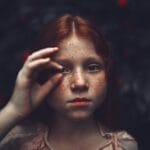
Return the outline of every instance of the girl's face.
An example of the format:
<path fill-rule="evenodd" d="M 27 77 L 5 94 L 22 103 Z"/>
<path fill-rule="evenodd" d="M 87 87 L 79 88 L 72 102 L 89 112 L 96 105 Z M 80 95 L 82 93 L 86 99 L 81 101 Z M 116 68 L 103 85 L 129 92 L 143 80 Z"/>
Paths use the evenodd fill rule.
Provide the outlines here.
<path fill-rule="evenodd" d="M 72 36 L 62 41 L 59 45 L 59 50 L 55 56 L 54 55 L 53 59 L 64 67 L 63 71 L 61 72 L 65 75 L 64 76 L 61 82 L 52 93 L 51 92 L 48 98 L 48 104 L 53 108 L 56 113 L 56 114 L 72 119 L 78 120 L 87 118 L 92 116 L 93 112 L 101 105 L 105 98 L 107 88 L 107 84 L 105 70 L 102 58 L 97 54 L 93 44 L 91 41 L 78 37 L 75 35 Z"/>

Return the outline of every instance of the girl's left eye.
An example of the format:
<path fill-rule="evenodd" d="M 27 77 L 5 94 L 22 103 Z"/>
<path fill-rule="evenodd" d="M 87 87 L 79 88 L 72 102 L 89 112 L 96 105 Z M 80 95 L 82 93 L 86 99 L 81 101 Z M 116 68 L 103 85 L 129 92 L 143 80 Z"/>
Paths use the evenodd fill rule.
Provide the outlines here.
<path fill-rule="evenodd" d="M 101 70 L 101 66 L 98 64 L 89 64 L 87 67 L 88 71 L 91 72 L 97 72 Z"/>

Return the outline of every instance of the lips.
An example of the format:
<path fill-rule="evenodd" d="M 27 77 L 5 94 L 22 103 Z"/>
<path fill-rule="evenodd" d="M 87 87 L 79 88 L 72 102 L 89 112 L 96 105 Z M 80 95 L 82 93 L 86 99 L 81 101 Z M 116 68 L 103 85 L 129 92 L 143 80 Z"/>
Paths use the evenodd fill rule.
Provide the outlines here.
<path fill-rule="evenodd" d="M 72 102 L 70 103 L 75 102 L 81 102 L 85 101 L 86 102 L 90 102 L 92 100 L 85 98 L 76 98 L 68 102 Z"/>
<path fill-rule="evenodd" d="M 72 106 L 75 106 L 78 107 L 76 106 L 81 107 L 89 106 L 92 101 L 92 100 L 85 98 L 76 98 L 67 102 Z"/>

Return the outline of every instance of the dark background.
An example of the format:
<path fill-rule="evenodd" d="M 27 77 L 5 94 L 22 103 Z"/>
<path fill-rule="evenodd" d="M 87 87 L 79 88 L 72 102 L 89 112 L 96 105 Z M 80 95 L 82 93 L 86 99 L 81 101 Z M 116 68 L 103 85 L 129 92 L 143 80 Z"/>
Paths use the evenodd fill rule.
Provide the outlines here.
<path fill-rule="evenodd" d="M 96 20 L 107 39 L 114 52 L 114 59 L 116 64 L 119 77 L 118 77 L 120 100 L 122 104 L 122 111 L 126 113 L 123 119 L 126 122 L 125 127 L 137 140 L 142 150 L 149 150 L 150 148 L 149 144 L 150 138 L 150 91 L 149 93 L 150 85 L 150 46 L 150 0 L 75 0 L 0 0 L 0 106 L 2 107 L 8 100 L 11 94 L 17 73 L 31 49 L 31 46 L 37 36 L 40 29 L 51 19 L 66 12 L 73 12 L 78 14 L 82 14 Z"/>

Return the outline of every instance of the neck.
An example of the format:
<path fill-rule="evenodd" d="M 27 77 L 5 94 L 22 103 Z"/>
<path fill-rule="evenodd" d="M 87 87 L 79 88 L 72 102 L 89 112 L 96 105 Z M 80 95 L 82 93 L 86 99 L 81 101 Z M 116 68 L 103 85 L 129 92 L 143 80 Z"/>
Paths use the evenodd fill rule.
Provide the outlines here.
<path fill-rule="evenodd" d="M 71 134 L 73 136 L 71 137 L 87 136 L 98 131 L 97 127 L 96 122 L 93 118 L 94 117 L 90 117 L 83 120 L 84 119 L 80 120 L 74 120 L 62 117 L 59 115 L 58 117 L 56 114 L 54 121 L 53 119 L 53 124 L 51 126 L 51 134 L 55 135 L 60 137 L 62 135 L 64 139 L 64 136 L 71 138 L 70 137 Z"/>

